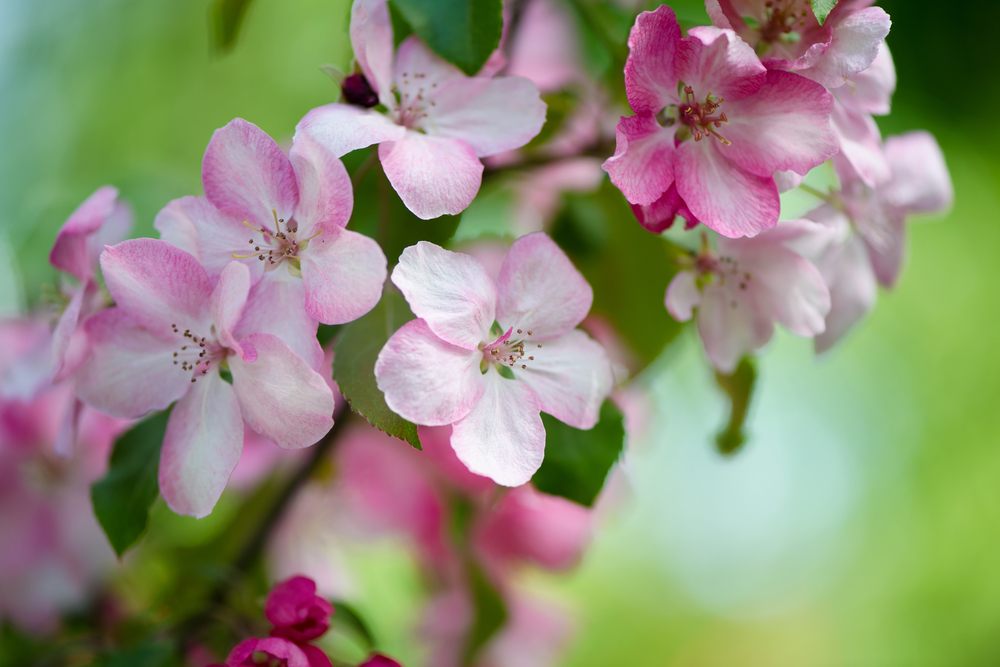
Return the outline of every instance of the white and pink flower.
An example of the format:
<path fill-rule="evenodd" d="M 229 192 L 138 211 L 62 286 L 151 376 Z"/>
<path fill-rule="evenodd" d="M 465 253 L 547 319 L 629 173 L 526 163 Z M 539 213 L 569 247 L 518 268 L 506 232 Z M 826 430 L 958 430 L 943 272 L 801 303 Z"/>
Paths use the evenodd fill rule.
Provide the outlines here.
<path fill-rule="evenodd" d="M 310 136 L 338 156 L 376 143 L 385 175 L 409 210 L 425 220 L 463 211 L 479 191 L 483 169 L 481 159 L 520 147 L 539 133 L 545 118 L 545 107 L 534 84 L 522 77 L 465 76 L 461 71 L 432 52 L 415 35 L 405 39 L 394 53 L 392 28 L 386 0 L 355 0 L 352 11 L 350 35 L 360 72 L 345 79 L 344 97 L 347 104 L 335 103 L 311 110 L 299 123 L 295 137 Z"/>
<path fill-rule="evenodd" d="M 332 426 L 333 394 L 323 377 L 276 335 L 260 332 L 254 325 L 262 315 L 252 311 L 250 270 L 233 260 L 214 282 L 193 256 L 163 241 L 137 238 L 106 249 L 101 257 L 102 272 L 117 306 L 88 319 L 85 327 L 92 345 L 91 354 L 77 372 L 78 394 L 87 403 L 117 417 L 133 419 L 176 403 L 168 422 L 159 469 L 160 491 L 175 512 L 205 517 L 214 507 L 239 459 L 244 439 L 244 424 L 284 448 L 301 448 L 317 442 Z M 221 375 L 225 370 L 231 374 L 231 384 Z"/>
<path fill-rule="evenodd" d="M 820 84 L 793 73 L 766 69 L 750 46 L 730 30 L 708 27 L 694 28 L 683 38 L 676 17 L 668 6 L 638 15 L 629 39 L 630 54 L 625 67 L 626 93 L 635 116 L 623 117 L 618 124 L 616 152 L 603 165 L 611 179 L 633 206 L 650 207 L 666 196 L 670 201 L 659 205 L 658 217 L 670 210 L 687 213 L 720 234 L 735 238 L 755 235 L 777 224 L 780 209 L 775 172 L 791 171 L 803 175 L 838 152 L 830 121 L 833 98 Z M 649 221 L 646 226 L 655 227 L 665 223 Z"/>
<path fill-rule="evenodd" d="M 508 251 L 496 281 L 473 257 L 448 251 L 425 241 L 405 249 L 391 279 L 402 292 L 417 318 L 394 333 L 380 353 L 375 368 L 376 380 L 391 410 L 418 424 L 432 426 L 453 425 L 452 446 L 468 469 L 509 487 L 526 483 L 540 466 L 544 455 L 545 433 L 539 413 L 543 410 L 575 428 L 588 429 L 595 425 L 601 404 L 613 388 L 611 365 L 602 347 L 575 327 L 586 317 L 592 302 L 592 289 L 561 250 L 543 233 L 521 237 Z"/>

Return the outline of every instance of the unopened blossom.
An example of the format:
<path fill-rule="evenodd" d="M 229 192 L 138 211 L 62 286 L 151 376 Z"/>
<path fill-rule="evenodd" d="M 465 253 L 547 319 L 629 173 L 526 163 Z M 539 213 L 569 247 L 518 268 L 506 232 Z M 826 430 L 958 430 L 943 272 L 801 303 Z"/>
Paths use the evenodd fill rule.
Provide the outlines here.
<path fill-rule="evenodd" d="M 168 421 L 159 468 L 159 489 L 170 507 L 179 513 L 205 517 L 216 503 L 241 455 L 245 425 L 283 447 L 300 448 L 317 442 L 332 426 L 333 395 L 325 380 L 278 337 L 255 329 L 261 314 L 250 311 L 251 280 L 249 268 L 235 260 L 225 267 L 214 282 L 193 256 L 163 241 L 137 238 L 106 249 L 100 258 L 104 277 L 116 305 L 87 320 L 86 331 L 92 346 L 91 353 L 77 373 L 78 394 L 85 402 L 112 415 L 132 419 L 176 403 Z M 231 374 L 231 385 L 222 373 Z"/>
<path fill-rule="evenodd" d="M 592 303 L 592 290 L 559 247 L 543 233 L 522 236 L 510 249 L 495 281 L 475 259 L 423 241 L 405 250 L 391 276 L 417 317 L 397 331 L 382 348 L 375 366 L 376 381 L 392 411 L 420 425 L 453 425 L 451 443 L 460 460 L 472 471 L 509 487 L 526 483 L 540 466 L 544 455 L 545 433 L 539 412 L 544 411 L 576 428 L 589 429 L 595 425 L 601 404 L 612 389 L 611 367 L 602 347 L 575 327 L 586 317 Z"/>
<path fill-rule="evenodd" d="M 255 287 L 248 316 L 258 318 L 259 331 L 276 334 L 317 367 L 323 355 L 315 339 L 316 321 L 334 325 L 349 322 L 367 313 L 379 301 L 386 274 L 386 258 L 374 240 L 345 228 L 353 208 L 353 194 L 349 176 L 338 157 L 307 137 L 297 137 L 287 156 L 273 139 L 252 123 L 237 118 L 215 132 L 205 152 L 202 168 L 205 197 L 187 197 L 173 201 L 158 214 L 155 224 L 163 239 L 193 254 L 214 277 L 235 259 L 249 266 Z"/>
<path fill-rule="evenodd" d="M 349 34 L 360 72 L 345 79 L 343 103 L 330 104 L 310 111 L 299 123 L 295 137 L 310 136 L 338 156 L 376 143 L 385 175 L 409 210 L 422 220 L 460 212 L 469 205 L 479 190 L 483 169 L 482 158 L 523 146 L 539 132 L 545 119 L 545 107 L 534 84 L 521 77 L 468 76 L 434 53 L 415 36 L 408 37 L 394 51 L 393 34 L 386 0 L 354 0 Z"/>
<path fill-rule="evenodd" d="M 816 19 L 809 0 L 706 0 L 706 8 L 716 27 L 732 29 L 754 48 L 768 68 L 796 72 L 825 86 L 836 98 L 831 119 L 842 159 L 853 168 L 861 179 L 871 186 L 888 178 L 888 168 L 881 151 L 881 135 L 871 116 L 888 113 L 888 100 L 895 86 L 895 74 L 885 41 L 891 26 L 890 18 L 883 9 L 871 6 L 874 0 L 842 0 L 836 4 L 821 26 Z"/>
<path fill-rule="evenodd" d="M 295 576 L 275 585 L 269 594 L 265 606 L 265 616 L 272 625 L 271 635 L 285 638 L 295 642 L 305 642 L 322 636 L 329 629 L 333 606 L 323 597 L 317 594 L 316 583 L 307 577 Z"/>
<path fill-rule="evenodd" d="M 117 188 L 106 186 L 97 190 L 72 213 L 60 230 L 50 253 L 50 264 L 64 274 L 76 281 L 63 287 L 67 301 L 56 325 L 52 339 L 51 380 L 58 381 L 70 374 L 80 362 L 85 352 L 86 343 L 77 334 L 79 323 L 102 306 L 96 278 L 97 259 L 106 244 L 112 244 L 124 239 L 133 223 L 131 209 L 119 200 Z"/>
<path fill-rule="evenodd" d="M 830 306 L 830 295 L 822 276 L 816 267 L 786 245 L 784 223 L 776 229 L 752 239 L 718 239 L 717 247 L 713 249 L 706 244 L 692 260 L 690 266 L 676 274 L 667 289 L 665 305 L 672 316 L 681 322 L 696 318 L 699 333 L 709 360 L 720 372 L 732 372 L 741 358 L 761 348 L 770 340 L 776 322 L 799 336 L 812 337 L 822 333 Z"/>
<path fill-rule="evenodd" d="M 826 330 L 816 337 L 815 346 L 818 353 L 829 349 L 858 321 L 870 311 L 876 299 L 878 284 L 889 289 L 894 286 L 899 276 L 905 254 L 905 231 L 907 218 L 915 214 L 942 213 L 950 207 L 953 199 L 952 185 L 942 152 L 933 137 L 925 132 L 913 132 L 888 139 L 884 146 L 885 159 L 890 168 L 890 179 L 878 188 L 869 188 L 850 170 L 840 172 L 842 188 L 829 202 L 807 214 L 808 221 L 783 222 L 778 231 L 787 238 L 787 244 L 811 260 L 819 269 L 830 290 L 831 308 L 826 318 Z"/>
<path fill-rule="evenodd" d="M 364 661 L 357 667 L 402 667 L 401 663 L 389 657 L 382 654 L 373 654 Z"/>
<path fill-rule="evenodd" d="M 667 195 L 682 203 L 691 216 L 726 237 L 753 236 L 776 225 L 780 207 L 774 173 L 788 170 L 802 175 L 838 152 L 830 121 L 833 98 L 820 84 L 794 73 L 766 69 L 751 47 L 730 30 L 707 27 L 693 28 L 684 38 L 672 9 L 663 7 L 638 15 L 629 39 L 630 52 L 625 69 L 626 93 L 634 114 L 618 121 L 616 153 L 603 166 L 630 203 L 644 208 Z"/>

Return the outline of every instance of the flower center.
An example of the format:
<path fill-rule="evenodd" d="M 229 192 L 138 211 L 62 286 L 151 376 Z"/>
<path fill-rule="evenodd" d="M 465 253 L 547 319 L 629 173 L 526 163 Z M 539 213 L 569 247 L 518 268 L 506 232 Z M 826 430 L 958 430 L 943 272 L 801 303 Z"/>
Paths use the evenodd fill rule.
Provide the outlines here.
<path fill-rule="evenodd" d="M 306 239 L 298 239 L 298 222 L 293 218 L 286 219 L 278 217 L 276 210 L 272 209 L 272 213 L 274 221 L 274 230 L 253 225 L 247 221 L 243 221 L 244 225 L 260 234 L 260 238 L 251 237 L 248 242 L 252 249 L 249 253 L 232 252 L 232 257 L 236 259 L 247 259 L 255 257 L 263 263 L 266 271 L 274 270 L 284 262 L 288 261 L 291 268 L 299 269 L 298 259 L 299 253 L 307 247 L 309 241 L 319 235 L 320 231 Z"/>
<path fill-rule="evenodd" d="M 428 108 L 436 106 L 436 102 L 432 99 L 428 99 L 428 95 L 438 86 L 437 82 L 427 82 L 425 72 L 402 72 L 401 77 L 401 85 L 393 90 L 397 100 L 397 108 L 395 114 L 395 121 L 399 124 L 411 129 L 417 129 L 422 121 L 428 116 Z"/>
<path fill-rule="evenodd" d="M 171 333 L 182 338 L 183 344 L 172 355 L 172 362 L 181 372 L 190 373 L 192 383 L 196 382 L 199 377 L 206 375 L 210 371 L 224 362 L 229 353 L 228 349 L 219 344 L 215 339 L 202 336 L 188 329 L 181 330 L 177 324 L 171 324 Z"/>
<path fill-rule="evenodd" d="M 483 358 L 481 362 L 480 369 L 484 374 L 492 364 L 502 371 L 519 368 L 523 370 L 527 368 L 530 362 L 535 361 L 535 355 L 530 353 L 543 347 L 541 343 L 533 343 L 528 340 L 533 334 L 532 329 L 526 329 L 510 327 L 492 342 L 481 346 Z"/>
<path fill-rule="evenodd" d="M 767 0 L 764 4 L 764 11 L 759 30 L 761 41 L 766 44 L 772 44 L 778 42 L 794 42 L 798 40 L 799 34 L 807 28 L 811 11 L 807 3 L 802 0 Z"/>
<path fill-rule="evenodd" d="M 699 288 L 703 289 L 711 285 L 715 285 L 724 289 L 728 286 L 733 287 L 741 291 L 747 291 L 752 281 L 752 275 L 747 271 L 743 270 L 735 259 L 727 256 L 718 257 L 706 251 L 702 251 L 694 260 L 694 269 L 697 275 L 696 282 Z M 733 309 L 739 305 L 735 299 L 731 299 L 729 304 Z"/>
<path fill-rule="evenodd" d="M 725 112 L 717 113 L 725 99 L 715 97 L 709 92 L 702 102 L 698 101 L 691 86 L 683 87 L 684 98 L 678 105 L 678 120 L 687 127 L 695 141 L 700 141 L 707 136 L 714 137 L 724 145 L 731 145 L 730 141 L 718 132 L 718 128 L 729 121 Z"/>

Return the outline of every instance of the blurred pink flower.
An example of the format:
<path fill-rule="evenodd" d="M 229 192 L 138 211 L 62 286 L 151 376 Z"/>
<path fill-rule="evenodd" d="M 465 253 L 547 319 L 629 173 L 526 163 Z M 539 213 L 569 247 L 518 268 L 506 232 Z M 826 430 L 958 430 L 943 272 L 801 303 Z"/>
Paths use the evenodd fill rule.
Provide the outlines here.
<path fill-rule="evenodd" d="M 232 261 L 214 282 L 193 256 L 167 243 L 152 239 L 135 239 L 107 248 L 100 258 L 105 279 L 117 306 L 88 319 L 85 329 L 92 342 L 91 354 L 76 374 L 78 394 L 85 402 L 116 416 L 133 419 L 176 403 L 167 425 L 159 471 L 160 491 L 175 512 L 203 517 L 214 507 L 239 459 L 243 444 L 244 423 L 284 448 L 300 448 L 317 442 L 332 426 L 333 395 L 325 380 L 276 336 L 254 330 L 255 319 L 249 316 L 250 274 L 245 265 Z M 219 374 L 225 367 L 232 373 L 232 385 Z"/>
<path fill-rule="evenodd" d="M 357 94 L 344 95 L 349 104 L 332 103 L 312 110 L 299 122 L 295 141 L 308 136 L 339 156 L 376 143 L 384 173 L 408 209 L 421 219 L 462 212 L 479 191 L 483 167 L 480 159 L 522 146 L 539 133 L 545 118 L 545 107 L 534 84 L 521 77 L 465 76 L 459 69 L 434 54 L 416 36 L 407 37 L 394 53 L 392 28 L 386 0 L 355 0 L 352 11 L 350 34 L 355 56 L 365 81 L 387 112 L 379 113 Z"/>
<path fill-rule="evenodd" d="M 225 662 L 225 667 L 257 667 L 264 664 L 270 667 L 325 667 L 324 663 L 313 663 L 301 647 L 290 641 L 279 637 L 268 637 L 266 638 L 250 638 L 243 641 L 233 648 Z M 325 665 L 331 664 L 327 658 Z"/>
<path fill-rule="evenodd" d="M 831 309 L 826 318 L 826 329 L 815 339 L 816 351 L 822 352 L 830 348 L 873 307 L 879 284 L 888 288 L 894 287 L 900 273 L 905 253 L 905 222 L 913 214 L 942 213 L 950 207 L 953 199 L 952 186 L 942 152 L 933 137 L 925 132 L 913 132 L 888 139 L 884 146 L 885 159 L 890 168 L 890 179 L 875 189 L 870 188 L 850 170 L 841 171 L 842 189 L 832 201 L 807 214 L 808 221 L 783 223 L 779 231 L 786 237 L 788 245 L 815 263 L 827 284 L 831 295 Z"/>
<path fill-rule="evenodd" d="M 270 635 L 285 638 L 298 643 L 314 639 L 324 634 L 330 627 L 330 617 L 334 611 L 333 606 L 324 598 L 317 594 L 316 583 L 307 577 L 295 576 L 276 584 L 269 593 L 265 606 L 265 617 L 273 625 Z"/>
<path fill-rule="evenodd" d="M 638 15 L 629 39 L 630 54 L 625 67 L 626 93 L 635 116 L 623 117 L 618 124 L 616 153 L 603 166 L 630 203 L 644 207 L 658 201 L 675 183 L 678 196 L 697 220 L 727 237 L 753 236 L 776 225 L 780 208 L 774 173 L 789 170 L 802 174 L 836 154 L 837 147 L 829 122 L 833 99 L 823 87 L 797 74 L 766 69 L 749 46 L 731 31 L 710 27 L 693 28 L 684 38 L 672 9 L 665 6 Z"/>
<path fill-rule="evenodd" d="M 410 421 L 427 426 L 454 425 L 450 444 L 468 469 L 509 487 L 526 483 L 543 462 L 545 434 L 539 412 L 544 411 L 576 428 L 589 429 L 596 423 L 600 406 L 612 388 L 611 368 L 602 347 L 576 328 L 590 310 L 593 291 L 560 248 L 542 233 L 522 237 L 511 246 L 496 282 L 475 259 L 423 241 L 405 250 L 391 276 L 417 317 L 394 333 L 380 353 L 375 366 L 376 380 L 392 410 Z"/>
<path fill-rule="evenodd" d="M 710 361 L 721 372 L 732 372 L 742 357 L 762 347 L 770 340 L 776 321 L 799 336 L 812 337 L 824 331 L 826 316 L 830 310 L 830 295 L 819 269 L 789 247 L 785 232 L 785 222 L 778 227 L 753 239 L 719 239 L 716 250 L 703 248 L 688 269 L 680 271 L 671 281 L 666 294 L 666 307 L 675 320 L 686 321 L 696 317 L 699 333 Z"/>
<path fill-rule="evenodd" d="M 370 656 L 362 663 L 357 667 L 403 667 L 400 663 L 382 654 L 374 654 Z"/>

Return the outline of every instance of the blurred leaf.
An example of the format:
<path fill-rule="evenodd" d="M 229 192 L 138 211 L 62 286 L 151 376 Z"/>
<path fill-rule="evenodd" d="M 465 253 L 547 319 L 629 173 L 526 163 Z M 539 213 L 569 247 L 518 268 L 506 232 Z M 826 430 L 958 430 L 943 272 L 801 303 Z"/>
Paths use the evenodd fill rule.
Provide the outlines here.
<path fill-rule="evenodd" d="M 173 644 L 161 641 L 149 641 L 127 649 L 120 650 L 105 654 L 94 663 L 94 667 L 167 667 L 177 664 L 175 648 Z"/>
<path fill-rule="evenodd" d="M 335 610 L 332 620 L 332 624 L 343 627 L 357 634 L 363 641 L 368 649 L 373 649 L 377 647 L 377 642 L 371 628 L 354 606 L 342 600 L 331 600 Z"/>
<path fill-rule="evenodd" d="M 211 10 L 211 16 L 214 40 L 214 47 L 219 51 L 224 53 L 230 51 L 235 45 L 247 11 L 253 0 L 214 0 Z"/>
<path fill-rule="evenodd" d="M 757 378 L 757 372 L 754 360 L 750 357 L 744 357 L 733 373 L 728 375 L 716 372 L 715 377 L 718 385 L 730 400 L 730 417 L 724 428 L 717 436 L 716 440 L 719 451 L 723 454 L 732 454 L 738 451 L 747 439 L 745 427 Z"/>
<path fill-rule="evenodd" d="M 415 32 L 432 50 L 470 75 L 476 74 L 499 45 L 502 28 L 502 0 L 390 0 Z"/>
<path fill-rule="evenodd" d="M 563 497 L 586 506 L 591 506 L 603 487 L 610 468 L 618 459 L 624 446 L 625 434 L 623 416 L 617 407 L 610 401 L 606 401 L 601 408 L 600 418 L 596 426 L 589 430 L 575 429 L 546 414 L 542 415 L 546 433 L 546 445 L 544 462 L 531 481 L 537 489 L 546 493 Z"/>
<path fill-rule="evenodd" d="M 394 288 L 388 287 L 379 304 L 367 315 L 343 327 L 334 349 L 334 378 L 352 409 L 363 417 L 373 426 L 389 435 L 405 441 L 420 450 L 420 444 L 415 425 L 392 412 L 386 404 L 382 393 L 377 386 L 374 373 L 374 366 L 378 355 L 388 338 L 406 322 L 413 317 L 403 297 Z"/>
<path fill-rule="evenodd" d="M 667 285 L 676 271 L 672 257 L 676 254 L 676 247 L 666 239 L 649 233 L 639 225 L 619 192 L 606 182 L 597 193 L 586 195 L 572 195 L 567 198 L 567 206 L 552 226 L 551 236 L 568 253 L 594 290 L 593 314 L 603 319 L 610 325 L 632 355 L 628 365 L 634 374 L 649 365 L 678 334 L 683 327 L 669 316 L 664 306 L 664 296 Z"/>
<path fill-rule="evenodd" d="M 91 487 L 91 496 L 95 514 L 116 553 L 121 557 L 138 539 L 146 528 L 150 507 L 159 494 L 157 480 L 160 452 L 170 410 L 156 414 L 137 424 L 116 441 L 106 475 Z"/>
<path fill-rule="evenodd" d="M 813 11 L 820 25 L 822 25 L 836 4 L 838 0 L 809 0 Z"/>
<path fill-rule="evenodd" d="M 479 652 L 498 631 L 505 625 L 508 615 L 505 603 L 500 593 L 483 571 L 473 560 L 469 558 L 467 565 L 470 591 L 473 603 L 473 621 L 466 639 L 463 664 L 468 665 L 477 664 L 475 660 Z"/>

